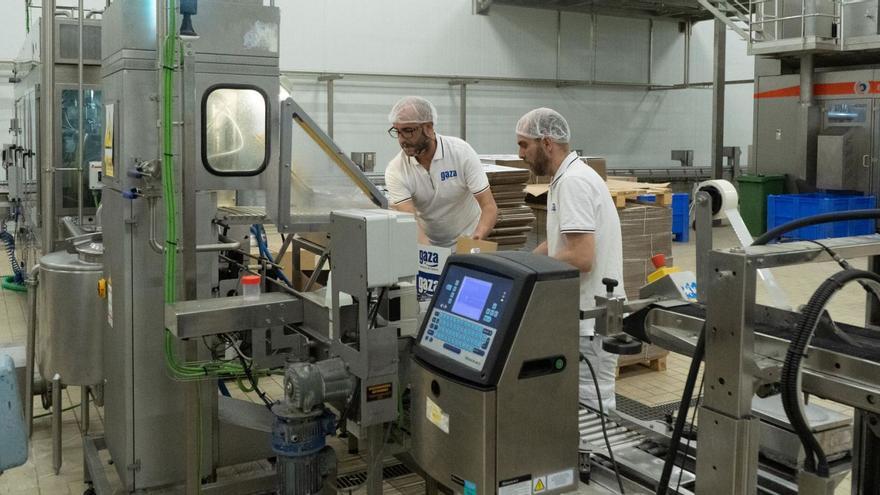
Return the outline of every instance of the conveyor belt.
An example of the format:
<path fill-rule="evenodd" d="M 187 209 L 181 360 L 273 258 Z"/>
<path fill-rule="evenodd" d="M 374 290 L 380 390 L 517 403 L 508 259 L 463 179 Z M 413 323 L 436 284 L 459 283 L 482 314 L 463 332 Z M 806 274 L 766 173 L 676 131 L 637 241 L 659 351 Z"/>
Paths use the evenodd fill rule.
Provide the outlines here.
<path fill-rule="evenodd" d="M 838 328 L 855 341 L 857 345 L 853 345 L 838 338 L 817 332 L 811 342 L 811 346 L 817 348 L 855 357 L 880 364 L 880 333 L 860 327 L 835 322 Z M 624 325 L 626 332 L 636 336 L 640 334 L 644 335 L 644 326 L 647 315 L 652 309 L 659 308 L 670 312 L 705 320 L 706 316 L 705 307 L 695 304 L 673 307 L 664 307 L 653 305 L 643 309 L 625 318 Z M 795 327 L 787 325 L 771 325 L 764 322 L 755 322 L 755 332 L 790 341 Z"/>

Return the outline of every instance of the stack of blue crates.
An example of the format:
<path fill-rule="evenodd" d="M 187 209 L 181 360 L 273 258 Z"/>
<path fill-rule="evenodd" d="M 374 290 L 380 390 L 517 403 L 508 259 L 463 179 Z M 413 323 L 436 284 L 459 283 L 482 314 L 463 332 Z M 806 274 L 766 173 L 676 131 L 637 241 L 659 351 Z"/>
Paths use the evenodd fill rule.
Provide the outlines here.
<path fill-rule="evenodd" d="M 672 196 L 672 227 L 673 241 L 687 243 L 689 239 L 689 193 L 674 193 Z M 636 199 L 643 202 L 656 202 L 656 195 L 647 194 L 645 195 L 638 195 Z"/>
<path fill-rule="evenodd" d="M 672 226 L 673 240 L 676 242 L 688 242 L 689 238 L 690 225 L 689 210 L 689 197 L 688 193 L 674 193 L 672 201 Z"/>
<path fill-rule="evenodd" d="M 767 224 L 768 230 L 797 219 L 820 214 L 853 210 L 875 208 L 876 198 L 872 196 L 820 192 L 816 193 L 776 195 L 768 195 L 767 200 Z M 874 219 L 841 221 L 805 227 L 787 233 L 784 237 L 792 239 L 814 240 L 828 238 L 874 234 L 876 230 Z"/>

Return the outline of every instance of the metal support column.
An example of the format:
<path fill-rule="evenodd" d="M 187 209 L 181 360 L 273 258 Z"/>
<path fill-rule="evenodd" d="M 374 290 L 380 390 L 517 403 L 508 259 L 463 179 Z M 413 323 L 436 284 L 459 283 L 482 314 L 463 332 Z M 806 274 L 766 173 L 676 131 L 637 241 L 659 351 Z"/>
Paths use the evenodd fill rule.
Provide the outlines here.
<path fill-rule="evenodd" d="M 83 130 L 84 122 L 84 110 L 83 71 L 83 23 L 84 17 L 83 0 L 79 0 L 78 5 L 78 59 L 77 63 L 78 77 L 78 107 L 77 162 L 76 182 L 77 188 L 77 216 L 79 225 L 83 225 L 83 209 L 84 205 L 83 182 L 83 169 L 84 147 L 85 143 Z"/>
<path fill-rule="evenodd" d="M 714 24 L 713 98 L 712 117 L 711 163 L 713 168 L 713 179 L 723 179 L 723 151 L 724 125 L 725 76 L 726 60 L 726 26 L 722 21 L 715 19 Z"/>
<path fill-rule="evenodd" d="M 695 216 L 696 254 L 697 297 L 699 302 L 704 304 L 707 302 L 710 264 L 709 254 L 713 248 L 712 214 L 711 197 L 706 191 L 699 191 L 695 196 L 694 202 Z"/>
<path fill-rule="evenodd" d="M 470 84 L 475 84 L 479 82 L 476 80 L 452 80 L 448 82 L 450 86 L 460 86 L 460 133 L 459 137 L 463 140 L 466 140 L 467 105 L 467 86 Z"/>
<path fill-rule="evenodd" d="M 54 24 L 55 0 L 44 0 L 43 4 L 40 34 L 41 40 L 41 79 L 42 83 L 40 87 L 41 112 L 40 141 L 40 162 L 41 176 L 40 187 L 41 207 L 40 211 L 41 227 L 41 244 L 42 252 L 47 253 L 52 252 L 55 233 L 54 204 L 55 197 L 54 156 L 54 132 L 55 128 L 54 117 L 55 86 L 54 77 Z"/>
<path fill-rule="evenodd" d="M 391 425 L 384 425 L 383 424 L 366 427 L 366 435 L 368 444 L 367 467 L 367 491 L 368 495 L 381 495 L 383 491 L 383 456 L 386 428 L 391 428 Z"/>
<path fill-rule="evenodd" d="M 192 117 L 196 114 L 195 53 L 191 42 L 186 42 L 183 47 L 182 95 L 183 137 L 178 146 L 183 158 L 181 188 L 182 221 L 181 237 L 182 251 L 181 255 L 183 279 L 183 300 L 197 300 L 197 258 L 196 254 L 197 234 L 196 158 L 194 153 L 196 140 L 197 124 Z M 185 494 L 196 495 L 200 492 L 201 482 L 201 448 L 199 440 L 199 431 L 202 427 L 200 413 L 201 406 L 198 382 L 185 384 L 185 451 L 186 473 Z M 185 342 L 185 359 L 194 361 L 197 357 L 197 348 L 195 342 Z"/>
<path fill-rule="evenodd" d="M 52 379 L 52 431 L 53 447 L 52 454 L 53 470 L 55 475 L 59 474 L 62 463 L 62 416 L 63 412 L 61 376 L 56 373 Z"/>
<path fill-rule="evenodd" d="M 805 164 L 804 173 L 804 179 L 810 184 L 816 184 L 817 174 L 817 153 L 818 141 L 815 136 L 819 129 L 821 116 L 818 108 L 814 103 L 814 59 L 812 54 L 805 54 L 800 57 L 800 97 L 798 136 L 799 144 L 798 149 L 800 153 L 804 153 L 797 159 Z"/>
<path fill-rule="evenodd" d="M 34 386 L 36 325 L 37 309 L 38 269 L 32 269 L 27 280 L 29 313 L 27 333 L 26 358 L 25 397 L 24 405 L 27 435 L 30 439 L 33 431 L 33 408 Z"/>
<path fill-rule="evenodd" d="M 327 82 L 327 124 L 326 131 L 328 136 L 332 139 L 334 136 L 334 119 L 335 111 L 334 107 L 335 99 L 335 93 L 334 81 L 343 78 L 343 74 L 326 74 L 318 77 L 318 82 Z"/>
<path fill-rule="evenodd" d="M 880 450 L 880 418 L 875 414 L 855 408 L 854 413 L 852 461 L 851 493 L 855 494 L 870 495 L 880 494 L 880 458 L 877 454 Z M 871 294 L 866 294 L 867 304 L 866 325 L 880 325 L 880 302 Z M 873 256 L 868 259 L 868 270 L 875 273 L 880 273 L 880 256 Z"/>
<path fill-rule="evenodd" d="M 756 493 L 759 437 L 760 422 L 752 414 L 754 354 L 754 309 L 757 273 L 740 248 L 725 252 L 713 251 L 710 255 L 709 288 L 709 301 L 724 301 L 723 304 L 707 305 L 705 364 L 704 379 L 705 386 L 703 404 L 699 410 L 700 435 L 713 441 L 701 443 L 697 455 L 697 478 L 696 493 L 711 493 L 715 495 L 734 495 Z"/>

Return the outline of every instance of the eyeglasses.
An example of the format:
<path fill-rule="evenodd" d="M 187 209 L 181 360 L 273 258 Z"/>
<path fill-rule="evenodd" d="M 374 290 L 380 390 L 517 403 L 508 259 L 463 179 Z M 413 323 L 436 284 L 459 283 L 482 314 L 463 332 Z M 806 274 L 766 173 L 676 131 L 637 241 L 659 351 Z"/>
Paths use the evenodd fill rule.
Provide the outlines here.
<path fill-rule="evenodd" d="M 405 138 L 411 138 L 415 133 L 421 129 L 421 125 L 416 127 L 412 127 L 398 128 L 393 127 L 389 128 L 387 132 L 392 138 L 397 139 L 401 135 Z"/>

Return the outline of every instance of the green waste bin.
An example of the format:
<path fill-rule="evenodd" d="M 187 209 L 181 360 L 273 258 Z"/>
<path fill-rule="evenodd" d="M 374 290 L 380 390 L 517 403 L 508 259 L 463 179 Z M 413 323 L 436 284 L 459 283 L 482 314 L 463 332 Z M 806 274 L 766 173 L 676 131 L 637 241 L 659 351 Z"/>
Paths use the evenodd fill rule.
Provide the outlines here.
<path fill-rule="evenodd" d="M 737 178 L 739 199 L 739 210 L 746 225 L 753 236 L 758 236 L 766 232 L 767 224 L 767 195 L 785 194 L 785 177 L 781 175 L 743 175 Z"/>

